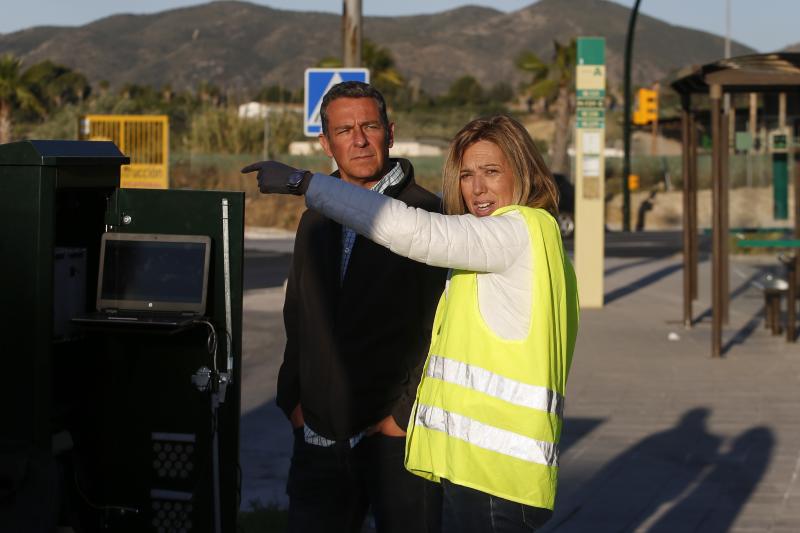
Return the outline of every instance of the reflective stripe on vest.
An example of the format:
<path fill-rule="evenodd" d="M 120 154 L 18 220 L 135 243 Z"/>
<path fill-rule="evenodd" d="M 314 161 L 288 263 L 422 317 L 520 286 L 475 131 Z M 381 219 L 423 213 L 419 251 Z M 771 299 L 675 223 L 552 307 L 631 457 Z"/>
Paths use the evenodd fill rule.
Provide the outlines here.
<path fill-rule="evenodd" d="M 418 405 L 416 423 L 429 429 L 443 432 L 450 437 L 456 438 L 475 446 L 526 461 L 549 466 L 558 466 L 558 448 L 556 444 L 538 440 L 482 423 L 470 418 L 436 407 L 425 405 Z"/>
<path fill-rule="evenodd" d="M 440 356 L 430 355 L 426 376 L 477 391 L 498 399 L 520 406 L 539 410 L 557 415 L 561 418 L 563 414 L 564 400 L 560 394 L 545 387 L 527 384 L 492 372 L 480 367 Z"/>

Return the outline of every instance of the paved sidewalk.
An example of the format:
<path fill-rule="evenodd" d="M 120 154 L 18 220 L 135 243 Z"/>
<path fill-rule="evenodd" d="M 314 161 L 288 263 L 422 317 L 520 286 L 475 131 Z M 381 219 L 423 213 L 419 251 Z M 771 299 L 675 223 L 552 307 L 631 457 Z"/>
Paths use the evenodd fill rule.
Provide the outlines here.
<path fill-rule="evenodd" d="M 614 258 L 606 259 L 606 307 L 601 310 L 584 310 L 567 396 L 566 419 L 561 458 L 561 482 L 556 514 L 544 530 L 553 531 L 786 532 L 800 530 L 800 345 L 787 344 L 783 337 L 772 337 L 763 325 L 761 292 L 754 286 L 775 261 L 732 260 L 731 315 L 725 334 L 726 355 L 720 360 L 710 360 L 709 261 L 700 264 L 700 301 L 695 304 L 696 328 L 686 331 L 681 324 L 682 273 L 679 255 L 660 259 Z M 291 433 L 282 414 L 274 406 L 275 376 L 282 356 L 281 287 L 250 290 L 245 294 L 245 341 L 242 418 L 243 509 L 255 500 L 285 505 L 284 485 L 291 448 Z M 668 340 L 673 332 L 680 340 Z"/>
<path fill-rule="evenodd" d="M 585 310 L 567 393 L 566 421 L 561 460 L 561 483 L 556 513 L 546 530 L 563 532 L 604 531 L 700 532 L 749 531 L 800 532 L 800 346 L 785 343 L 784 337 L 772 337 L 763 325 L 762 292 L 755 287 L 767 267 L 751 261 L 732 261 L 730 325 L 725 330 L 723 359 L 710 359 L 709 261 L 700 264 L 700 302 L 695 305 L 695 316 L 704 318 L 690 331 L 681 326 L 682 273 L 679 255 L 660 260 L 607 260 L 606 295 L 610 303 L 602 310 Z M 670 333 L 678 334 L 680 340 L 669 340 Z M 760 261 L 772 266 L 774 260 Z"/>

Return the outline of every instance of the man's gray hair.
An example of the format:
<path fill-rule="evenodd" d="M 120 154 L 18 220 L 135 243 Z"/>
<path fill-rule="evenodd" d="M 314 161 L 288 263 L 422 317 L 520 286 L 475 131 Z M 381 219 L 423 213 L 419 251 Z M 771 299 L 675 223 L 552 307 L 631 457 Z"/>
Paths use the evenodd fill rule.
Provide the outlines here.
<path fill-rule="evenodd" d="M 385 101 L 383 96 L 379 91 L 369 84 L 358 81 L 345 81 L 335 85 L 327 92 L 323 98 L 320 110 L 323 134 L 328 136 L 328 118 L 327 109 L 331 102 L 340 98 L 372 98 L 377 102 L 381 122 L 388 135 L 389 125 Z"/>

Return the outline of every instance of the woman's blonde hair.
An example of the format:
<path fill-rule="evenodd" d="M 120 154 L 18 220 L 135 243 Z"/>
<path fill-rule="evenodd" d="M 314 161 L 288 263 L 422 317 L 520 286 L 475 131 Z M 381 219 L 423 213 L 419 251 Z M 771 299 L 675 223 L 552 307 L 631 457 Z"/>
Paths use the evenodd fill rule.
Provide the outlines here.
<path fill-rule="evenodd" d="M 468 212 L 460 190 L 460 173 L 464 153 L 469 146 L 481 140 L 493 143 L 502 151 L 508 162 L 514 178 L 514 189 L 513 204 L 545 209 L 556 217 L 558 213 L 558 189 L 552 176 L 528 132 L 517 120 L 502 114 L 471 121 L 458 132 L 451 143 L 443 170 L 443 204 L 446 214 L 464 214 Z"/>

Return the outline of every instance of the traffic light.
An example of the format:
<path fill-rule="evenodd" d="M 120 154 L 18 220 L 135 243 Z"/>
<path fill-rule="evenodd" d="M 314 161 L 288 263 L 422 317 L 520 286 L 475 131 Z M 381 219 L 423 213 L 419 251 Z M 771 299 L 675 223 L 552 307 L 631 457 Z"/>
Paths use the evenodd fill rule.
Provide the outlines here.
<path fill-rule="evenodd" d="M 658 118 L 658 91 L 652 89 L 640 88 L 637 94 L 637 99 L 638 103 L 637 108 L 633 115 L 633 123 L 637 125 L 645 125 L 651 122 L 656 122 Z"/>
<path fill-rule="evenodd" d="M 630 174 L 628 177 L 628 189 L 632 191 L 638 190 L 640 187 L 640 179 L 639 175 L 634 174 Z"/>

